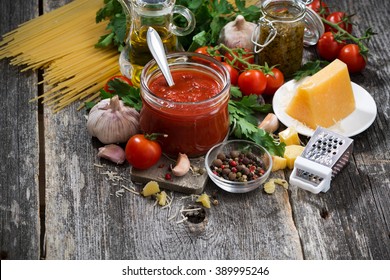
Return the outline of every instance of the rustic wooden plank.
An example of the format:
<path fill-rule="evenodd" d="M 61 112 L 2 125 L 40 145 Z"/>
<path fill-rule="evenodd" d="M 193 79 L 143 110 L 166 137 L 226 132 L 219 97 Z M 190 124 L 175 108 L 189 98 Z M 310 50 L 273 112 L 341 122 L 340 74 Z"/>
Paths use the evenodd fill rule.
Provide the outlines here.
<path fill-rule="evenodd" d="M 131 175 L 131 180 L 135 183 L 142 183 L 144 184 L 150 181 L 156 181 L 160 187 L 165 189 L 189 194 L 201 194 L 204 189 L 208 179 L 208 176 L 206 171 L 202 174 L 194 172 L 189 172 L 185 175 L 180 177 L 172 176 L 170 180 L 165 179 L 165 174 L 170 173 L 170 167 L 175 166 L 176 162 L 174 159 L 169 158 L 163 155 L 158 162 L 152 167 L 145 170 L 141 170 L 133 168 L 132 167 L 130 171 Z M 204 168 L 204 157 L 200 157 L 198 158 L 190 159 L 191 165 L 198 168 Z"/>
<path fill-rule="evenodd" d="M 390 259 L 390 210 L 388 202 L 390 197 L 390 183 L 389 176 L 390 172 L 389 149 L 390 145 L 389 116 L 389 92 L 390 84 L 388 79 L 390 60 L 388 46 L 390 34 L 388 30 L 390 3 L 374 1 L 326 1 L 333 11 L 337 10 L 346 11 L 351 14 L 357 14 L 353 18 L 356 24 L 354 27 L 355 33 L 361 36 L 363 31 L 370 26 L 378 33 L 369 44 L 370 50 L 369 64 L 362 74 L 351 75 L 351 79 L 371 93 L 377 104 L 378 110 L 378 115 L 373 125 L 366 131 L 355 137 L 353 156 L 345 170 L 333 180 L 331 189 L 325 194 L 314 195 L 291 187 L 291 200 L 295 223 L 302 241 L 303 253 L 306 259 Z"/>
<path fill-rule="evenodd" d="M 0 259 L 40 259 L 40 230 L 39 207 L 39 188 L 38 184 L 39 160 L 38 107 L 38 103 L 29 103 L 29 100 L 37 95 L 37 73 L 31 71 L 20 74 L 21 68 L 10 66 L 9 60 L 3 59 L 0 63 L 0 91 L 2 95 L 2 102 L 0 102 L 0 146 L 2 150 L 0 154 L 0 174 L 0 222 Z M 38 15 L 38 1 L 0 1 L 0 31 L 1 35 L 14 29 L 20 24 Z"/>

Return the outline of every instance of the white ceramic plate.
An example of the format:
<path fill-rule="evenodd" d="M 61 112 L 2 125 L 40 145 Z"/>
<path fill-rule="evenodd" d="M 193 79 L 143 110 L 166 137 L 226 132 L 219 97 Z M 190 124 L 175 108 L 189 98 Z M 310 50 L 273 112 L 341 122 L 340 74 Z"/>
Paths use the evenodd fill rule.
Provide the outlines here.
<path fill-rule="evenodd" d="M 355 83 L 351 82 L 356 104 L 356 109 L 347 117 L 328 129 L 334 132 L 342 135 L 348 137 L 354 136 L 366 130 L 375 120 L 377 113 L 376 103 L 370 94 L 363 88 Z M 295 126 L 298 133 L 309 137 L 314 133 L 314 130 L 306 126 L 288 115 L 285 111 L 296 90 L 298 83 L 293 80 L 288 82 L 278 89 L 273 98 L 273 109 L 275 114 L 286 127 Z"/>

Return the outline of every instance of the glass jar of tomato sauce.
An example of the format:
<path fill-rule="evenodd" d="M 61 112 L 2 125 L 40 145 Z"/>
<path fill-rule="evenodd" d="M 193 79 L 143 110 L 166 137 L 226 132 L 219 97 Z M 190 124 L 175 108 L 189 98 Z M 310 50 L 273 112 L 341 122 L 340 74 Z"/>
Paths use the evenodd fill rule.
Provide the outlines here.
<path fill-rule="evenodd" d="M 218 61 L 213 58 L 200 54 L 187 52 L 171 54 L 167 56 L 170 69 L 175 85 L 169 88 L 155 60 L 151 60 L 144 68 L 141 74 L 141 96 L 143 104 L 140 114 L 140 128 L 145 133 L 159 133 L 168 134 L 166 138 L 160 137 L 163 152 L 168 156 L 175 157 L 180 153 L 184 153 L 191 157 L 203 156 L 213 146 L 223 141 L 227 136 L 229 128 L 229 122 L 228 103 L 230 95 L 230 79 L 226 68 Z"/>

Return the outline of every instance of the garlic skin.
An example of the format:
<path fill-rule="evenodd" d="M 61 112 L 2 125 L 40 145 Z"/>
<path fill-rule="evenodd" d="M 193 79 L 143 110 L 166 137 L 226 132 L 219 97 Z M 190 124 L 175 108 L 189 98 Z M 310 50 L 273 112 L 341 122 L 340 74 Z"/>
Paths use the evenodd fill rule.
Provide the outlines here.
<path fill-rule="evenodd" d="M 96 137 L 104 144 L 123 143 L 127 142 L 129 138 L 139 131 L 139 114 L 135 109 L 125 105 L 116 94 L 114 97 L 102 100 L 91 109 L 88 116 L 87 125 L 88 132 L 91 136 Z"/>
<path fill-rule="evenodd" d="M 226 24 L 221 30 L 219 38 L 219 43 L 223 43 L 225 45 L 230 48 L 245 48 L 250 50 L 254 50 L 254 45 L 251 39 L 254 30 L 256 26 L 256 23 L 247 22 L 242 15 L 237 15 L 236 19 Z"/>
<path fill-rule="evenodd" d="M 187 174 L 190 169 L 190 162 L 188 156 L 185 154 L 179 153 L 176 165 L 172 170 L 172 174 L 178 177 L 185 176 L 183 175 Z"/>
<path fill-rule="evenodd" d="M 102 147 L 100 147 L 97 156 L 111 161 L 117 164 L 122 164 L 125 162 L 126 156 L 125 152 L 123 148 L 115 144 L 109 144 Z"/>

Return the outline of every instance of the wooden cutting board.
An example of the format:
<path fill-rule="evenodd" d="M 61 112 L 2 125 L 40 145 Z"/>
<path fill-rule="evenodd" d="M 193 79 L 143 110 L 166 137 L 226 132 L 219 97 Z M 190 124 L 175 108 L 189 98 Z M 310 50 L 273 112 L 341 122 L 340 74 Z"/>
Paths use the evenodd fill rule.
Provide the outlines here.
<path fill-rule="evenodd" d="M 205 169 L 203 174 L 200 174 L 191 170 L 185 175 L 181 177 L 177 177 L 171 174 L 171 179 L 165 179 L 165 174 L 170 173 L 170 166 L 175 166 L 175 160 L 170 159 L 166 156 L 162 156 L 157 164 L 150 168 L 146 170 L 140 170 L 132 167 L 130 171 L 131 175 L 131 180 L 136 183 L 140 183 L 144 184 L 152 180 L 158 182 L 160 188 L 179 192 L 189 194 L 198 194 L 202 193 L 209 177 Z M 191 167 L 204 168 L 204 157 L 190 159 Z"/>

